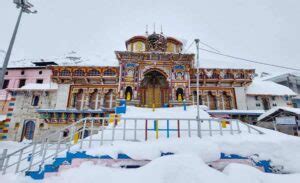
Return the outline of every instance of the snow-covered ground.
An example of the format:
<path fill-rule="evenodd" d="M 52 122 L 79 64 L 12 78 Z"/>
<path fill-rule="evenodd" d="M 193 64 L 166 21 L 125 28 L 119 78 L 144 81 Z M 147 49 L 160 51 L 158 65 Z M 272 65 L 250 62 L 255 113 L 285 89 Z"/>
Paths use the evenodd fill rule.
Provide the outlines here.
<path fill-rule="evenodd" d="M 115 158 L 118 153 L 124 153 L 137 160 L 142 160 L 147 159 L 152 161 L 148 164 L 138 169 L 126 169 L 110 168 L 88 162 L 84 163 L 79 167 L 63 171 L 57 176 L 46 178 L 42 182 L 56 183 L 65 182 L 122 182 L 128 182 L 132 183 L 137 182 L 151 183 L 155 182 L 170 183 L 196 182 L 229 183 L 242 182 L 257 183 L 297 182 L 300 178 L 300 139 L 296 137 L 265 129 L 257 128 L 266 134 L 261 135 L 257 133 L 244 133 L 231 135 L 229 134 L 209 136 L 203 136 L 201 139 L 194 136 L 190 138 L 186 136 L 181 138 L 168 138 L 150 139 L 147 141 L 117 141 L 100 146 L 96 145 L 89 149 L 84 145 L 87 154 L 94 155 L 102 155 L 107 154 Z M 291 173 L 286 175 L 268 174 L 262 172 L 252 167 L 239 164 L 231 164 L 226 167 L 223 172 L 218 171 L 208 166 L 206 163 L 218 160 L 221 152 L 229 154 L 233 153 L 245 156 L 250 156 L 258 153 L 260 159 L 265 160 L 272 159 L 272 165 L 282 165 L 285 171 Z M 167 109 L 156 109 L 154 113 L 151 109 L 145 109 L 129 107 L 127 113 L 124 117 L 179 118 L 195 118 L 196 108 L 191 105 L 185 112 L 182 107 Z M 1 182 L 11 183 L 12 182 L 37 182 L 30 178 L 10 173 L 0 177 Z M 6 148 L 14 150 L 25 145 L 11 142 L 0 142 L 0 150 Z M 176 154 L 171 156 L 160 157 L 161 152 L 172 152 Z M 202 118 L 210 118 L 206 112 L 201 109 L 201 114 Z M 79 148 L 75 146 L 72 150 L 76 152 Z"/>

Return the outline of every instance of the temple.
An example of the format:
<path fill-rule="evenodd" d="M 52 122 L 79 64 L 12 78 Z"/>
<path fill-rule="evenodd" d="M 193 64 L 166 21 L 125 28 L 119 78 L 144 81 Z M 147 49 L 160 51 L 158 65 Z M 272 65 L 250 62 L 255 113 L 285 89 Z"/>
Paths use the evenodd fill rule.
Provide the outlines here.
<path fill-rule="evenodd" d="M 35 67 L 27 67 L 9 68 L 7 74 L 1 100 L 3 110 L 1 114 L 0 138 L 19 141 L 41 137 L 44 133 L 51 133 L 62 127 L 73 123 L 85 117 L 102 117 L 115 112 L 115 107 L 119 105 L 121 100 L 126 100 L 127 105 L 151 108 L 170 107 L 186 105 L 195 105 L 199 97 L 199 104 L 207 106 L 210 114 L 215 115 L 237 115 L 241 119 L 241 114 L 238 110 L 244 110 L 244 117 L 250 114 L 249 110 L 266 110 L 275 105 L 288 106 L 291 98 L 284 96 L 293 96 L 294 92 L 284 88 L 280 94 L 273 88 L 279 88 L 273 83 L 269 83 L 269 91 L 258 89 L 266 84 L 252 82 L 256 70 L 252 69 L 223 68 L 217 66 L 213 68 L 200 68 L 199 93 L 197 97 L 197 88 L 195 55 L 183 52 L 183 42 L 177 39 L 163 34 L 154 33 L 150 35 L 141 35 L 132 37 L 125 42 L 126 51 L 114 51 L 119 65 L 111 66 L 94 66 L 70 64 L 57 64 L 51 61 L 35 62 Z M 248 119 L 256 119 L 261 112 L 254 111 L 254 117 Z M 78 59 L 74 57 L 69 59 Z"/>
<path fill-rule="evenodd" d="M 119 63 L 119 67 L 55 66 L 50 67 L 53 74 L 52 81 L 62 85 L 70 85 L 67 107 L 80 110 L 85 109 L 103 109 L 108 110 L 113 108 L 118 100 L 123 99 L 127 100 L 128 104 L 143 107 L 168 107 L 182 105 L 183 101 L 187 104 L 195 104 L 197 99 L 196 88 L 196 70 L 194 62 L 194 54 L 188 54 L 182 53 L 183 47 L 183 43 L 177 39 L 160 34 L 154 33 L 148 36 L 135 36 L 126 41 L 126 51 L 116 51 L 115 53 Z M 199 98 L 201 104 L 209 106 L 210 109 L 233 109 L 237 108 L 235 88 L 247 86 L 252 80 L 254 70 L 236 69 L 209 69 L 201 68 L 200 79 L 200 93 Z"/>

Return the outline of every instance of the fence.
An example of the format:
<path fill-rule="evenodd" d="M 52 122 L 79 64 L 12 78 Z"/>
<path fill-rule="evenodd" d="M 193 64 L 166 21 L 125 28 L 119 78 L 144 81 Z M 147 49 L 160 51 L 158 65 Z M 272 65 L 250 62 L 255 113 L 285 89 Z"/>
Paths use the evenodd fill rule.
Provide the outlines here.
<path fill-rule="evenodd" d="M 46 161 L 50 161 L 54 158 L 58 157 L 62 152 L 69 151 L 71 149 L 82 149 L 85 145 L 89 148 L 99 146 L 116 141 L 143 141 L 154 140 L 162 138 L 166 138 L 197 137 L 201 138 L 207 136 L 220 135 L 220 136 L 228 134 L 231 135 L 245 133 L 253 133 L 262 134 L 264 133 L 253 127 L 238 120 L 224 119 L 202 119 L 198 120 L 194 119 L 151 118 L 114 118 L 84 118 L 71 125 L 64 127 L 54 133 L 50 134 L 35 142 L 5 156 L 0 164 L 0 170 L 2 170 L 2 175 L 9 171 L 17 173 L 30 170 L 36 167 L 40 167 L 45 164 Z"/>

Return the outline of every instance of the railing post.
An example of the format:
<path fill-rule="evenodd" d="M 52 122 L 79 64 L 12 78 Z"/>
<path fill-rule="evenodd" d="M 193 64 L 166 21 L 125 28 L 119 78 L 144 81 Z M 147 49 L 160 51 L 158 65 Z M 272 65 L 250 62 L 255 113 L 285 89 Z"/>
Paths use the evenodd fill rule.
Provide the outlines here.
<path fill-rule="evenodd" d="M 113 143 L 115 139 L 115 130 L 116 124 L 113 124 L 112 133 L 112 138 L 111 143 Z"/>
<path fill-rule="evenodd" d="M 190 120 L 188 120 L 188 136 L 191 137 L 191 133 Z"/>
<path fill-rule="evenodd" d="M 251 129 L 249 125 L 245 125 L 248 127 L 248 133 L 251 133 Z"/>
<path fill-rule="evenodd" d="M 197 118 L 196 120 L 197 124 L 197 134 L 199 138 L 202 138 L 201 129 L 201 123 L 200 119 Z"/>
<path fill-rule="evenodd" d="M 17 162 L 15 173 L 18 173 L 20 165 L 22 159 L 23 151 L 25 149 L 21 149 L 20 154 L 18 158 L 18 164 Z"/>
<path fill-rule="evenodd" d="M 61 142 L 63 135 L 63 131 L 60 131 L 58 141 L 57 142 L 56 149 L 55 153 L 54 158 L 58 158 L 57 157 L 60 147 Z"/>
<path fill-rule="evenodd" d="M 69 152 L 72 145 L 72 142 L 75 134 L 76 128 L 75 124 L 74 126 L 71 127 L 69 141 L 68 148 L 68 150 Z"/>
<path fill-rule="evenodd" d="M 219 124 L 220 134 L 222 137 L 223 134 L 222 121 L 221 119 L 219 122 L 218 120 Z"/>
<path fill-rule="evenodd" d="M 100 146 L 104 145 L 103 144 L 104 136 L 104 129 L 103 125 L 99 126 L 101 127 L 101 135 Z"/>
<path fill-rule="evenodd" d="M 91 128 L 90 133 L 91 133 L 89 137 L 89 148 L 91 148 L 92 142 L 92 138 L 94 130 L 94 119 L 92 119 L 91 122 Z"/>
<path fill-rule="evenodd" d="M 170 136 L 170 131 L 169 120 L 167 120 L 167 138 L 171 137 Z"/>
<path fill-rule="evenodd" d="M 239 123 L 240 123 L 238 120 L 236 122 L 237 128 L 239 135 L 241 132 Z"/>
<path fill-rule="evenodd" d="M 158 120 L 154 120 L 155 124 L 155 127 L 156 139 L 160 138 L 159 137 L 158 124 Z"/>
<path fill-rule="evenodd" d="M 180 138 L 180 120 L 177 120 L 177 126 L 178 134 L 178 138 Z"/>
<path fill-rule="evenodd" d="M 48 139 L 47 137 L 45 140 L 45 147 L 43 152 L 43 156 L 41 161 L 41 165 L 45 164 L 44 163 L 48 148 L 48 142 L 49 144 Z M 30 169 L 29 168 L 29 170 L 30 170 Z"/>
<path fill-rule="evenodd" d="M 31 170 L 32 165 L 34 158 L 35 151 L 36 149 L 36 145 L 37 145 L 35 141 L 33 147 L 32 151 L 29 165 L 28 170 Z"/>
<path fill-rule="evenodd" d="M 145 119 L 145 141 L 147 141 L 148 137 L 147 130 L 148 132 L 148 121 L 149 120 Z"/>
<path fill-rule="evenodd" d="M 212 127 L 211 120 L 208 120 L 209 124 L 209 135 L 212 136 Z"/>
<path fill-rule="evenodd" d="M 5 162 L 4 160 L 4 166 L 2 171 L 2 175 L 4 175 L 6 172 L 8 165 L 10 157 L 11 156 L 6 156 L 5 160 L 4 158 Z"/>
<path fill-rule="evenodd" d="M 86 124 L 87 120 L 85 118 L 83 128 L 81 134 L 81 140 L 80 144 L 80 148 L 81 150 L 83 145 L 83 141 L 85 134 Z"/>
<path fill-rule="evenodd" d="M 135 118 L 134 123 L 134 140 L 137 141 L 137 121 Z"/>
<path fill-rule="evenodd" d="M 229 120 L 230 126 L 230 134 L 233 135 L 233 127 L 232 122 L 233 121 Z"/>
<path fill-rule="evenodd" d="M 4 170 L 3 169 L 4 163 L 7 155 L 8 149 L 3 149 L 3 150 L 0 160 L 0 171 Z"/>
<path fill-rule="evenodd" d="M 126 119 L 124 119 L 123 132 L 123 140 L 127 139 L 126 138 Z"/>

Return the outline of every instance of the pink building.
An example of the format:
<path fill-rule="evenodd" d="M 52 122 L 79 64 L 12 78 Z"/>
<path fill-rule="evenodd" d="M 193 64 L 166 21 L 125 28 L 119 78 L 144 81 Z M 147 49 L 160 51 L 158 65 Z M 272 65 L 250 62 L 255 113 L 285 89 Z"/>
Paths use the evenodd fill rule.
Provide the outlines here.
<path fill-rule="evenodd" d="M 50 83 L 52 71 L 46 68 L 47 65 L 57 65 L 52 62 L 39 62 L 37 63 L 33 63 L 37 66 L 29 67 L 16 67 L 12 68 L 12 67 L 8 68 L 5 75 L 5 78 L 2 90 L 0 90 L 0 140 L 6 139 L 11 116 L 14 109 L 14 102 L 15 98 L 7 90 L 11 89 L 21 88 L 27 84 L 35 84 L 33 83 L 41 84 L 45 84 Z"/>

